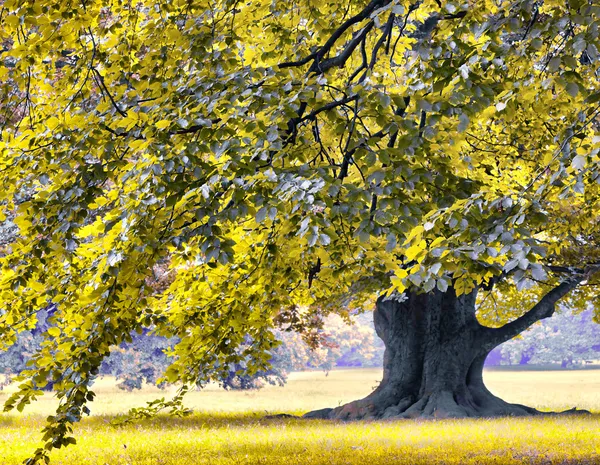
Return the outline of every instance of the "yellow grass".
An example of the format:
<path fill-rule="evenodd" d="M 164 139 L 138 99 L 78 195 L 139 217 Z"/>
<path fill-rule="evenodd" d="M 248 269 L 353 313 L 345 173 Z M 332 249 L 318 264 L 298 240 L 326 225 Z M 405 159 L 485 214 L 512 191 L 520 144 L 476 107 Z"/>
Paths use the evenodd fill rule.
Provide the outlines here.
<path fill-rule="evenodd" d="M 212 386 L 201 392 L 189 393 L 186 404 L 197 412 L 187 419 L 160 418 L 120 428 L 109 426 L 111 416 L 168 393 L 149 387 L 140 392 L 125 393 L 116 389 L 111 379 L 101 380 L 94 386 L 98 396 L 92 406 L 92 416 L 76 428 L 78 444 L 53 454 L 53 463 L 67 465 L 92 464 L 96 465 L 289 464 L 383 464 L 600 464 L 600 415 L 588 417 L 508 418 L 489 420 L 409 421 L 354 423 L 343 424 L 323 421 L 283 420 L 265 420 L 265 413 L 300 413 L 313 409 L 337 405 L 367 395 L 381 377 L 380 370 L 335 370 L 327 376 L 321 372 L 293 373 L 285 387 L 267 387 L 261 391 L 245 392 L 225 392 Z M 528 404 L 541 409 L 561 410 L 576 406 L 600 413 L 600 370 L 541 372 L 507 371 L 486 371 L 486 382 L 493 392 L 510 401 Z M 37 446 L 44 416 L 51 413 L 55 401 L 48 395 L 24 414 L 0 415 L 0 465 L 19 464 L 27 454 Z M 0 393 L 0 402 L 5 399 L 9 389 Z"/>

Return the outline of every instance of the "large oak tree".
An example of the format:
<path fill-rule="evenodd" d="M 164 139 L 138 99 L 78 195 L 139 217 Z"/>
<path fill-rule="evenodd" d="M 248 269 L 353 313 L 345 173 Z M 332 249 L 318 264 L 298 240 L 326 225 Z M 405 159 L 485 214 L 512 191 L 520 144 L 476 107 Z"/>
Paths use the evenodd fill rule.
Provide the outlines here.
<path fill-rule="evenodd" d="M 345 419 L 424 416 L 453 417 L 537 413 L 528 407 L 508 404 L 489 393 L 482 382 L 482 366 L 488 351 L 553 313 L 556 302 L 565 296 L 582 303 L 596 289 L 600 87 L 598 82 L 600 7 L 586 0 L 363 0 L 359 1 L 183 0 L 3 0 L 0 12 L 0 78 L 2 82 L 0 169 L 2 210 L 20 231 L 2 254 L 0 337 L 3 345 L 15 340 L 15 334 L 34 325 L 36 311 L 51 302 L 57 305 L 44 345 L 7 408 L 21 408 L 40 394 L 39 387 L 51 379 L 61 403 L 45 430 L 46 450 L 68 444 L 71 425 L 87 412 L 86 401 L 94 399 L 89 385 L 110 348 L 145 328 L 180 340 L 165 379 L 190 384 L 204 381 L 242 360 L 252 372 L 268 363 L 275 325 L 303 331 L 314 338 L 320 315 L 375 301 L 375 324 L 387 347 L 383 382 L 368 398 L 310 416 Z M 31 462 L 48 457 L 40 448 Z"/>

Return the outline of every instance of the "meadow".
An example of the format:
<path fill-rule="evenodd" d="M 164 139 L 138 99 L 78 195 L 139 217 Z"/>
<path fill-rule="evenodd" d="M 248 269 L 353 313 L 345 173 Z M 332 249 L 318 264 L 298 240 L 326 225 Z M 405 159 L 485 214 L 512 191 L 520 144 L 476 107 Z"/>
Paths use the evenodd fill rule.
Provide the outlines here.
<path fill-rule="evenodd" d="M 161 417 L 121 427 L 110 426 L 110 419 L 129 408 L 172 393 L 151 387 L 129 393 L 118 390 L 111 379 L 100 379 L 93 388 L 99 397 L 91 404 L 92 415 L 76 427 L 77 445 L 53 453 L 53 463 L 67 465 L 137 465 L 330 464 L 375 465 L 392 464 L 408 465 L 431 464 L 545 464 L 600 464 L 600 370 L 542 371 L 488 370 L 485 375 L 489 389 L 509 401 L 527 404 L 545 410 L 564 410 L 575 406 L 596 412 L 591 416 L 550 416 L 546 417 L 432 421 L 414 420 L 344 423 L 290 419 L 266 419 L 266 415 L 276 413 L 300 414 L 309 410 L 341 404 L 368 394 L 377 384 L 382 374 L 376 369 L 292 373 L 285 387 L 268 386 L 258 391 L 243 392 L 225 391 L 213 386 L 188 394 L 185 405 L 195 410 L 191 416 L 181 419 Z M 0 414 L 0 465 L 18 465 L 38 444 L 45 416 L 51 413 L 56 401 L 49 394 L 22 413 Z M 11 391 L 10 387 L 0 392 L 2 403 Z"/>

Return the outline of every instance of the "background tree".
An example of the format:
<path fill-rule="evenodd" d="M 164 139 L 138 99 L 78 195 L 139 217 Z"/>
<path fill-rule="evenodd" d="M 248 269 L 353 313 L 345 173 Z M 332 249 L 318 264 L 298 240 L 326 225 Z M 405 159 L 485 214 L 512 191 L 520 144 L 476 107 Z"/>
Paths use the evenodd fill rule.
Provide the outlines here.
<path fill-rule="evenodd" d="M 104 360 L 98 371 L 100 376 L 113 375 L 118 382 L 117 387 L 126 390 L 141 389 L 144 383 L 154 384 L 163 389 L 166 383 L 159 381 L 170 362 L 167 355 L 177 341 L 173 339 L 152 335 L 149 330 L 145 330 L 140 334 L 133 333 L 126 342 L 122 342 L 118 347 L 111 348 L 110 356 Z M 51 328 L 47 321 L 56 310 L 53 306 L 37 312 L 37 323 L 34 329 L 20 333 L 16 342 L 0 355 L 0 373 L 6 375 L 0 384 L 0 389 L 11 382 L 13 377 L 27 370 L 28 363 L 40 349 L 44 339 L 42 335 Z M 226 389 L 256 389 L 262 387 L 264 383 L 283 385 L 287 378 L 288 361 L 290 357 L 286 354 L 290 350 L 286 344 L 274 350 L 269 368 L 249 375 L 246 371 L 243 362 L 229 367 L 223 378 L 214 380 Z M 331 368 L 333 362 L 327 358 L 318 368 Z M 43 382 L 42 390 L 53 390 L 53 383 Z M 298 340 L 306 354 L 311 352 L 303 341 Z M 306 368 L 309 363 L 308 356 L 299 367 Z"/>
<path fill-rule="evenodd" d="M 564 368 L 570 368 L 576 365 L 582 366 L 587 361 L 595 361 L 600 359 L 600 327 L 592 323 L 592 310 L 590 309 L 574 315 L 569 309 L 562 308 L 560 312 L 553 318 L 531 328 L 520 336 L 502 345 L 501 350 L 504 360 L 509 364 L 559 364 Z"/>
<path fill-rule="evenodd" d="M 71 424 L 82 417 L 94 395 L 89 386 L 106 356 L 135 330 L 154 327 L 160 336 L 180 338 L 165 380 L 190 384 L 225 376 L 228 367 L 244 361 L 250 373 L 266 368 L 276 342 L 273 327 L 304 331 L 309 339 L 321 315 L 375 302 L 375 327 L 386 345 L 383 382 L 367 399 L 310 415 L 341 419 L 426 416 L 455 417 L 537 413 L 531 408 L 504 403 L 484 388 L 481 372 L 487 352 L 554 312 L 555 304 L 566 295 L 581 306 L 596 284 L 598 204 L 598 6 L 585 0 L 553 1 L 340 0 L 277 2 L 266 0 L 180 0 L 128 3 L 97 1 L 4 0 L 0 18 L 1 78 L 16 83 L 19 89 L 4 93 L 0 164 L 3 210 L 14 215 L 20 233 L 2 256 L 0 339 L 5 346 L 16 340 L 16 334 L 35 325 L 35 310 L 51 302 L 59 307 L 32 366 L 5 408 L 22 408 L 41 394 L 37 387 L 49 378 L 61 402 L 44 431 L 45 448 L 38 450 L 30 462 L 47 459 L 47 450 L 71 443 Z M 513 293 L 512 285 L 529 292 L 506 312 L 493 312 L 487 295 Z M 154 286 L 156 268 L 168 268 L 166 286 Z M 32 192 L 27 202 L 16 201 L 23 192 Z M 482 314 L 475 318 L 478 295 Z M 312 309 L 301 314 L 298 305 Z"/>
<path fill-rule="evenodd" d="M 0 385 L 0 389 L 11 383 L 13 375 L 18 374 L 27 368 L 27 361 L 33 357 L 39 348 L 43 338 L 41 333 L 35 334 L 31 331 L 27 331 L 20 334 L 17 342 L 9 347 L 0 357 L 0 372 L 5 376 Z"/>
<path fill-rule="evenodd" d="M 288 371 L 301 371 L 309 369 L 318 369 L 329 370 L 336 367 L 382 367 L 384 346 L 381 340 L 377 337 L 374 329 L 371 315 L 361 314 L 352 316 L 348 319 L 344 319 L 336 314 L 330 314 L 323 319 L 323 327 L 315 341 L 316 345 L 307 343 L 300 333 L 279 330 L 275 332 L 277 339 L 282 343 L 274 350 L 280 368 L 284 368 Z"/>

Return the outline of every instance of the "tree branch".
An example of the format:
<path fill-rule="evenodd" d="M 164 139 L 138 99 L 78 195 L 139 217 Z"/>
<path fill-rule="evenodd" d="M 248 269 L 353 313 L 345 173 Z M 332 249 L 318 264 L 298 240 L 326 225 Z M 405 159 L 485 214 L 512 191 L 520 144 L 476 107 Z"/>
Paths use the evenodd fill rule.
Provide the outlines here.
<path fill-rule="evenodd" d="M 359 44 L 365 43 L 367 34 L 374 28 L 374 22 L 371 21 L 357 34 L 348 43 L 340 54 L 332 58 L 322 61 L 324 62 L 315 61 L 310 71 L 314 72 L 318 71 L 322 74 L 334 67 L 342 67 L 350 57 Z"/>
<path fill-rule="evenodd" d="M 580 282 L 586 279 L 586 275 L 573 275 L 552 289 L 540 299 L 541 300 L 522 316 L 510 322 L 499 328 L 490 328 L 484 327 L 482 338 L 485 349 L 490 349 L 518 335 L 540 320 L 551 317 L 554 314 L 556 303 L 563 297 L 578 286 Z"/>
<path fill-rule="evenodd" d="M 280 63 L 278 68 L 285 68 L 301 66 L 313 60 L 309 73 L 318 71 L 322 73 L 339 63 L 344 63 L 362 39 L 358 37 L 367 33 L 373 26 L 373 21 L 363 29 L 363 32 L 350 41 L 342 54 L 323 63 L 319 62 L 329 53 L 339 38 L 350 28 L 366 19 L 378 8 L 387 5 L 390 0 L 372 0 L 366 7 L 357 14 L 347 20 L 337 29 L 332 34 L 326 42 L 317 51 L 306 57 L 297 61 Z"/>
<path fill-rule="evenodd" d="M 377 59 L 378 51 L 391 36 L 395 18 L 397 16 L 393 13 L 391 13 L 388 18 L 385 29 L 384 30 L 378 41 L 375 45 L 372 51 L 371 60 L 369 64 L 369 69 L 372 70 L 376 63 Z"/>
<path fill-rule="evenodd" d="M 91 67 L 95 77 L 101 89 L 103 89 L 106 95 L 107 95 L 116 111 L 122 116 L 125 117 L 127 116 L 126 112 L 121 109 L 108 89 L 104 81 L 103 77 L 98 71 L 95 67 Z"/>
<path fill-rule="evenodd" d="M 551 265 L 543 265 L 548 269 L 556 273 L 566 273 L 570 274 L 577 273 L 582 274 L 588 272 L 597 270 L 600 267 L 600 263 L 586 263 L 588 264 L 583 264 L 585 268 L 575 267 L 571 266 Z"/>
<path fill-rule="evenodd" d="M 293 67 L 298 67 L 302 66 L 306 64 L 312 60 L 318 55 L 315 51 L 314 53 L 313 53 L 298 61 L 286 62 L 281 63 L 278 65 L 280 69 L 283 69 Z"/>
<path fill-rule="evenodd" d="M 309 114 L 301 118 L 297 122 L 297 124 L 304 122 L 308 120 L 314 120 L 317 115 L 323 112 L 331 110 L 335 108 L 346 104 L 353 101 L 358 100 L 359 97 L 356 93 L 355 95 L 349 96 L 339 100 L 335 100 L 315 110 Z"/>

